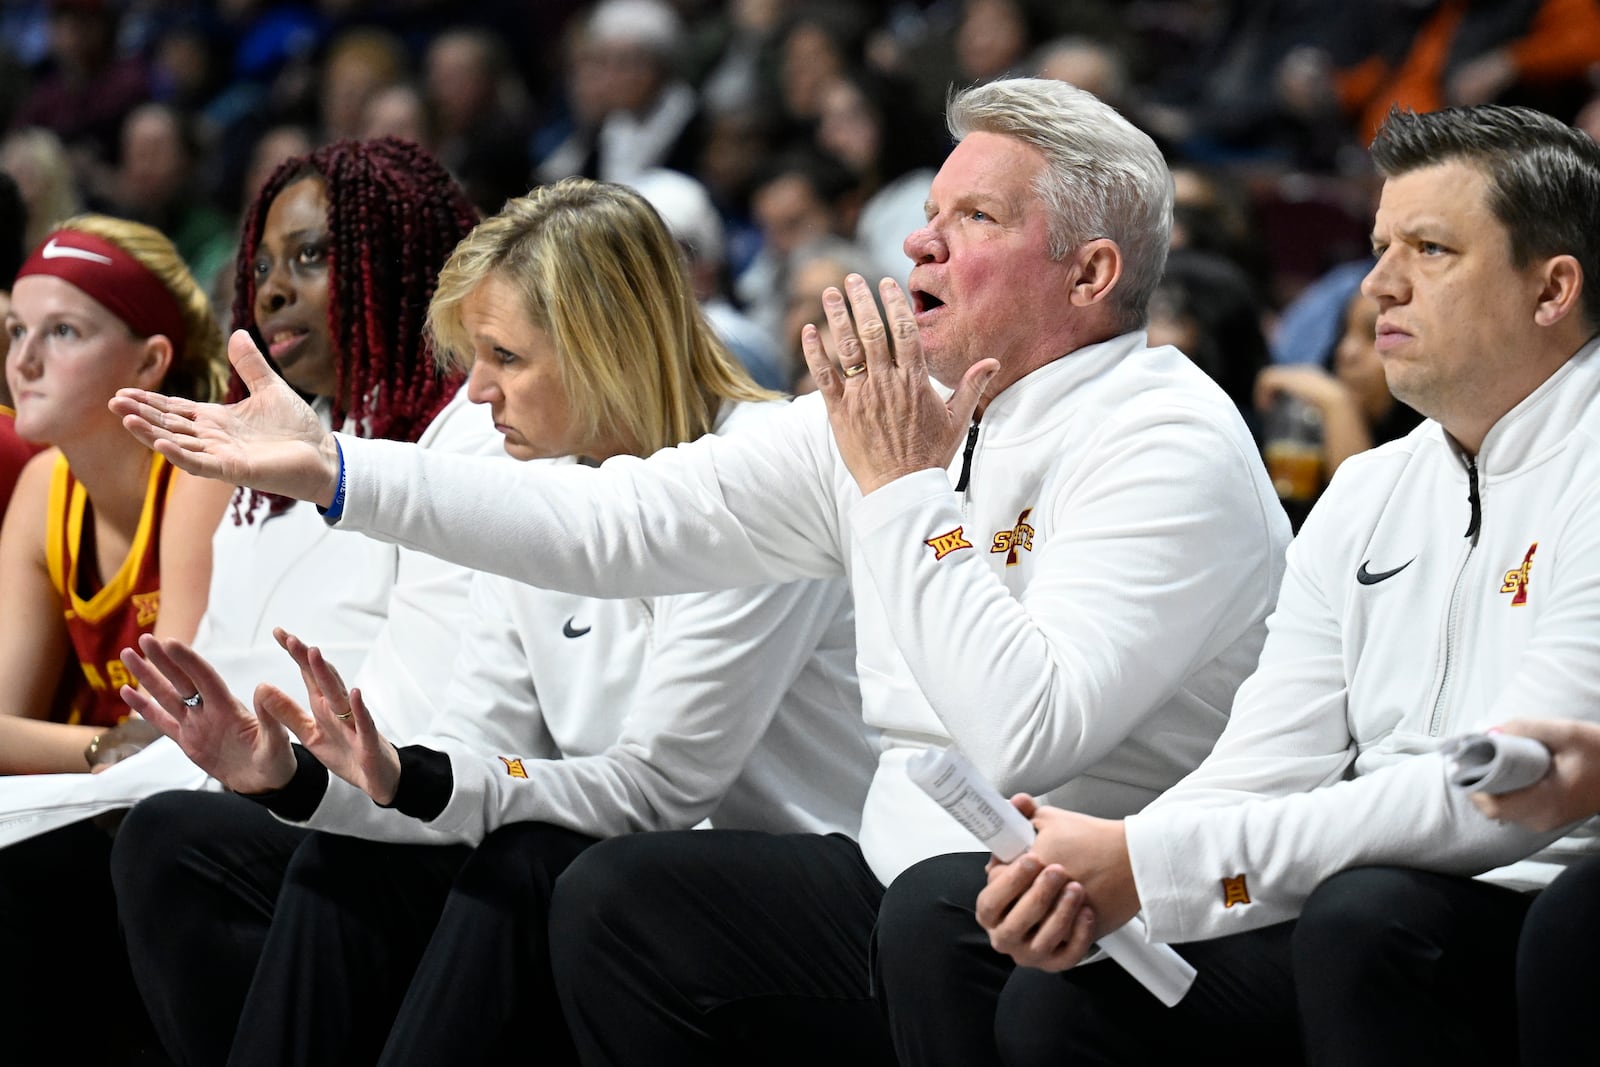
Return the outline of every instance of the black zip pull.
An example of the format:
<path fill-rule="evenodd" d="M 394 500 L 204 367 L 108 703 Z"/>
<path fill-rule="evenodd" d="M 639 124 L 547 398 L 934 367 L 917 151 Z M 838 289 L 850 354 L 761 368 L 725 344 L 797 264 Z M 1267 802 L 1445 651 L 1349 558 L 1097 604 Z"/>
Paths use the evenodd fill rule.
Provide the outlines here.
<path fill-rule="evenodd" d="M 967 492 L 971 471 L 971 463 L 979 430 L 979 423 L 975 420 L 970 426 L 966 441 L 963 457 L 961 473 L 955 488 L 955 492 Z"/>
<path fill-rule="evenodd" d="M 1478 472 L 1475 457 L 1468 456 L 1467 471 L 1469 478 L 1469 491 L 1470 519 L 1469 526 L 1464 535 L 1471 538 L 1473 547 L 1477 546 L 1481 523 L 1481 502 L 1478 481 Z"/>

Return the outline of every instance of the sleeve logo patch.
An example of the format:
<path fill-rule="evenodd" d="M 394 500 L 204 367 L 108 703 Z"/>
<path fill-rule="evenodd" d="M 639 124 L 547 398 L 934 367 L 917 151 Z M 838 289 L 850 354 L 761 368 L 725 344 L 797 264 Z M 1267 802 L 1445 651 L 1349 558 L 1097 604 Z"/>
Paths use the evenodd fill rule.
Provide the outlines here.
<path fill-rule="evenodd" d="M 1510 606 L 1523 606 L 1527 603 L 1529 578 L 1533 558 L 1538 546 L 1536 541 L 1529 548 L 1520 567 L 1507 571 L 1504 576 L 1500 592 L 1513 594 Z"/>
<path fill-rule="evenodd" d="M 933 548 L 935 552 L 935 560 L 941 560 L 952 552 L 973 547 L 972 543 L 964 538 L 963 526 L 959 526 L 950 531 L 926 540 L 925 544 Z"/>
<path fill-rule="evenodd" d="M 523 779 L 527 779 L 528 777 L 522 758 L 498 757 L 505 766 L 509 777 Z"/>
<path fill-rule="evenodd" d="M 1238 905 L 1248 905 L 1252 902 L 1248 892 L 1246 877 L 1243 873 L 1233 877 L 1225 877 L 1221 879 L 1223 894 L 1223 905 L 1225 909 Z"/>

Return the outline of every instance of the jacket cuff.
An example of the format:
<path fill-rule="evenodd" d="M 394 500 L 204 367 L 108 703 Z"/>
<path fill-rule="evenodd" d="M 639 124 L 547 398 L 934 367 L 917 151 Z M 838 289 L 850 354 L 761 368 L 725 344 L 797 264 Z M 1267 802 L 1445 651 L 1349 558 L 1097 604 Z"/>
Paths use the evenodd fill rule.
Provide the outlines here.
<path fill-rule="evenodd" d="M 384 806 L 425 822 L 431 822 L 443 812 L 453 792 L 453 771 L 447 754 L 420 745 L 396 748 L 400 763 L 400 774 L 395 794 L 390 804 Z"/>
<path fill-rule="evenodd" d="M 290 747 L 296 762 L 296 769 L 289 782 L 282 788 L 261 793 L 241 793 L 235 794 L 262 805 L 278 818 L 291 822 L 300 823 L 309 820 L 320 805 L 327 789 L 329 773 L 316 757 L 301 745 L 295 744 Z"/>

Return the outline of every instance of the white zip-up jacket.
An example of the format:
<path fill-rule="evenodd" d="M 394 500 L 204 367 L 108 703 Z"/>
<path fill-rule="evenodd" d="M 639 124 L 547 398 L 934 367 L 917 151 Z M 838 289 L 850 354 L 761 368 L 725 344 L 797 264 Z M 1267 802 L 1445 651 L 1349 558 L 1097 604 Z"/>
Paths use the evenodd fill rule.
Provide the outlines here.
<path fill-rule="evenodd" d="M 450 679 L 431 727 L 403 748 L 400 790 L 391 809 L 376 807 L 362 791 L 318 768 L 303 768 L 292 793 L 316 806 L 303 814 L 295 797 L 275 797 L 273 810 L 310 828 L 396 842 L 477 842 L 506 821 L 540 821 L 600 838 L 641 830 L 687 828 L 708 817 L 716 826 L 784 832 L 855 832 L 877 752 L 874 733 L 863 725 L 855 673 L 854 621 L 846 583 L 838 578 L 643 599 L 602 600 L 543 590 L 478 571 L 472 574 L 464 626 Z M 784 409 L 782 404 L 734 404 L 725 410 L 715 432 L 754 432 Z M 373 703 L 383 720 L 414 718 Z M 571 460 L 528 464 L 557 469 L 574 465 Z M 492 466 L 522 467 L 503 457 Z M 442 648 L 447 670 L 453 649 Z"/>
<path fill-rule="evenodd" d="M 1288 570 L 1258 671 L 1241 687 L 1231 719 L 1214 752 L 1195 772 L 1126 824 L 1127 842 L 1150 936 L 1163 942 L 1209 938 L 1292 918 L 1322 879 L 1355 865 L 1400 864 L 1527 888 L 1545 885 L 1572 855 L 1595 848 L 1593 825 L 1544 835 L 1489 821 L 1447 783 L 1441 741 L 1518 717 L 1600 717 L 1600 367 L 1592 342 L 1490 429 L 1474 461 L 1464 456 L 1436 422 L 1343 464 L 1289 551 Z"/>
<path fill-rule="evenodd" d="M 219 523 L 212 540 L 213 563 L 206 610 L 193 644 L 247 705 L 257 683 L 268 682 L 293 695 L 304 691 L 299 669 L 274 641 L 271 630 L 279 626 L 317 646 L 386 713 L 381 725 L 389 736 L 408 737 L 431 722 L 433 703 L 447 682 L 470 582 L 469 571 L 433 557 L 360 538 L 339 537 L 330 531 L 313 504 L 302 502 L 273 517 L 261 506 L 248 522 L 236 521 L 232 504 Z M 417 448 L 504 459 L 503 441 L 486 410 L 468 401 L 464 384 L 421 434 Z M 319 400 L 318 411 L 326 420 L 329 404 Z"/>
<path fill-rule="evenodd" d="M 545 587 L 594 596 L 653 595 L 847 573 L 855 600 L 859 674 L 866 722 L 882 731 L 884 749 L 863 811 L 860 842 L 872 869 L 885 883 L 920 858 L 975 849 L 974 839 L 908 779 L 905 761 L 921 749 L 956 744 L 1002 791 L 1027 790 L 1091 814 L 1124 815 L 1142 807 L 1200 761 L 1220 730 L 1238 684 L 1256 664 L 1289 530 L 1244 423 L 1224 394 L 1174 348 L 1148 349 L 1140 332 L 1074 351 L 1012 385 L 991 401 L 967 448 L 946 471 L 918 471 L 863 497 L 837 451 L 821 397 L 803 397 L 754 433 L 706 438 L 644 458 L 618 457 L 593 470 L 482 463 L 342 437 L 347 479 L 343 525 Z"/>

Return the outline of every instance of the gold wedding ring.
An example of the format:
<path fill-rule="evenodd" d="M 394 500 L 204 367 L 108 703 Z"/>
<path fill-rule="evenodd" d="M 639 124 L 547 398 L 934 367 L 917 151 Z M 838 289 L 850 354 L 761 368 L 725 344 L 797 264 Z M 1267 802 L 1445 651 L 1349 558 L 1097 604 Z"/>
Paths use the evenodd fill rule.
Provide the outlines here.
<path fill-rule="evenodd" d="M 335 717 L 342 720 L 347 720 L 353 717 L 353 710 L 342 713 L 335 713 Z"/>
<path fill-rule="evenodd" d="M 843 377 L 847 379 L 865 373 L 867 369 L 867 364 L 864 360 L 863 362 L 853 366 L 843 368 L 842 373 Z"/>

